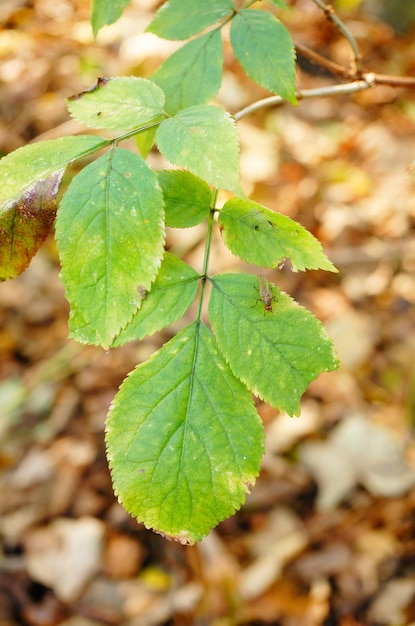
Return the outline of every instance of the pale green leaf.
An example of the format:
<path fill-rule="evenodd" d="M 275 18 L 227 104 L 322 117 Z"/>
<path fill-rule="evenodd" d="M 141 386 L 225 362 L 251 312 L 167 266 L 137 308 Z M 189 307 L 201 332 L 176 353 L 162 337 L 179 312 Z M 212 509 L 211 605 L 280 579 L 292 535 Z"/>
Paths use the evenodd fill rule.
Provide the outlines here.
<path fill-rule="evenodd" d="M 164 118 L 165 97 L 163 92 L 153 81 L 131 76 L 106 79 L 99 78 L 94 87 L 67 99 L 67 107 L 72 117 L 80 123 L 93 128 L 103 128 L 115 130 L 130 130 Z"/>
<path fill-rule="evenodd" d="M 296 303 L 286 294 L 263 278 L 268 294 L 255 276 L 243 274 L 226 274 L 210 279 L 213 286 L 209 306 L 209 319 L 220 349 L 235 375 L 257 395 L 271 405 L 291 415 L 298 415 L 300 410 L 300 399 L 310 382 L 323 372 L 337 368 L 338 363 L 332 344 L 320 322 L 308 311 Z"/>
<path fill-rule="evenodd" d="M 263 449 L 263 433 L 261 421 L 254 408 L 248 391 L 233 375 L 219 353 L 213 336 L 203 324 L 196 322 L 175 336 L 147 361 L 136 368 L 122 384 L 110 411 L 107 423 L 107 454 L 115 491 L 126 510 L 147 527 L 185 544 L 191 544 L 201 539 L 219 522 L 241 506 L 258 473 Z"/>
<path fill-rule="evenodd" d="M 91 19 L 94 37 L 96 37 L 99 31 L 103 26 L 111 24 L 118 20 L 124 10 L 131 2 L 131 0 L 92 0 L 92 14 Z"/>
<path fill-rule="evenodd" d="M 234 121 L 228 113 L 217 107 L 202 105 L 196 105 L 179 112 L 176 116 L 163 121 L 157 130 L 156 139 L 160 152 L 173 164 L 183 167 L 215 187 L 227 189 L 238 195 L 243 195 L 239 180 L 239 143 Z"/>
<path fill-rule="evenodd" d="M 72 181 L 59 207 L 56 225 L 56 234 L 62 266 L 62 278 L 72 310 L 70 321 L 71 336 L 82 341 L 89 335 L 88 343 L 110 346 L 114 338 L 130 320 L 142 301 L 140 287 L 149 289 L 157 274 L 163 253 L 164 233 L 163 197 L 155 174 L 141 157 L 125 149 L 114 148 L 83 169 Z"/>
<path fill-rule="evenodd" d="M 195 298 L 197 290 L 199 275 L 189 266 L 166 251 L 157 277 L 149 292 L 141 288 L 141 294 L 144 298 L 141 307 L 134 315 L 131 321 L 120 333 L 113 342 L 112 347 L 118 347 L 128 341 L 142 339 L 170 325 L 178 319 L 182 317 Z"/>
<path fill-rule="evenodd" d="M 163 38 L 173 40 L 184 40 L 200 32 L 207 27 L 214 24 L 223 18 L 231 15 L 234 9 L 233 3 L 229 0 L 191 0 L 170 0 L 169 2 L 165 2 L 158 11 L 150 24 L 146 30 L 154 33 Z"/>
<path fill-rule="evenodd" d="M 218 92 L 221 84 L 223 59 L 222 44 L 220 31 L 212 31 L 187 43 L 167 58 L 150 78 L 164 91 L 166 98 L 166 111 L 173 116 L 177 111 L 196 104 L 204 104 L 209 102 Z"/>
<path fill-rule="evenodd" d="M 236 57 L 249 77 L 263 87 L 296 105 L 295 86 L 295 51 L 293 42 L 289 33 L 282 23 L 272 15 L 264 11 L 244 9 L 238 12 L 232 21 L 231 28 L 231 43 Z"/>
<path fill-rule="evenodd" d="M 64 171 L 68 164 L 75 160 L 93 152 L 106 144 L 106 140 L 100 137 L 92 136 L 70 136 L 32 144 L 18 149 L 0 160 L 0 213 L 7 210 L 8 205 L 20 198 L 22 194 L 34 185 L 37 181 L 46 180 L 50 175 Z"/>
<path fill-rule="evenodd" d="M 225 204 L 219 214 L 219 225 L 225 243 L 231 252 L 243 260 L 261 267 L 275 268 L 287 259 L 291 260 L 292 270 L 297 271 L 308 269 L 320 269 L 337 272 L 335 267 L 324 254 L 321 244 L 313 235 L 297 222 L 281 214 L 275 212 L 255 202 L 234 198 Z"/>
<path fill-rule="evenodd" d="M 158 173 L 158 178 L 163 194 L 165 202 L 165 220 L 166 226 L 180 228 L 185 228 L 194 226 L 207 218 L 211 203 L 212 196 L 210 188 L 204 181 L 186 171 L 176 170 L 166 170 Z"/>

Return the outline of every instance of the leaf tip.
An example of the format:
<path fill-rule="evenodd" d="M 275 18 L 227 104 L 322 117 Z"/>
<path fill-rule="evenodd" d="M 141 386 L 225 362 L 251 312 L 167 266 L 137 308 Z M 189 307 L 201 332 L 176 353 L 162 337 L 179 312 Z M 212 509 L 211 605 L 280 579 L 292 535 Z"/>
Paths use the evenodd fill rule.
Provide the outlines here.
<path fill-rule="evenodd" d="M 182 545 L 191 546 L 201 539 L 200 537 L 194 538 L 188 531 L 184 530 L 178 532 L 173 534 L 169 534 L 158 530 L 154 528 L 148 528 L 162 537 L 171 541 L 174 541 Z"/>

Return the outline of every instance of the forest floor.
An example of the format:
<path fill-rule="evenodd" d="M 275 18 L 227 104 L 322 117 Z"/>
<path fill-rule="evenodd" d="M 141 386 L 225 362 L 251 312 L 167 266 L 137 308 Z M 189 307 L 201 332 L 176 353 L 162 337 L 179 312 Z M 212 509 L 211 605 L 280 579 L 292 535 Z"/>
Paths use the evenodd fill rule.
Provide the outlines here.
<path fill-rule="evenodd" d="M 68 307 L 59 277 L 59 264 L 52 236 L 21 277 L 0 285 L 0 626 L 243 626 L 406 626 L 415 624 L 415 436 L 415 91 L 383 85 L 350 97 L 317 99 L 261 111 L 240 121 L 242 185 L 250 198 L 299 221 L 319 238 L 339 274 L 320 272 L 293 273 L 287 266 L 266 275 L 322 320 L 334 342 L 342 364 L 338 371 L 319 376 L 303 397 L 301 417 L 292 419 L 258 402 L 267 437 L 261 474 L 244 507 L 194 547 L 179 546 L 145 529 L 125 513 L 113 494 L 104 448 L 104 424 L 108 407 L 125 375 L 171 337 L 171 330 L 109 352 L 68 340 Z M 132 74 L 147 76 L 176 45 L 143 33 L 158 2 L 151 0 L 134 1 L 118 24 L 105 28 L 94 43 L 89 22 L 89 4 L 82 0 L 3 0 L 0 7 L 0 150 L 3 155 L 31 141 L 82 132 L 66 113 L 65 98 L 91 86 L 99 77 Z M 357 38 L 368 71 L 415 77 L 415 30 L 400 34 L 368 14 L 343 10 L 341 14 Z M 342 64 L 350 61 L 348 45 L 310 0 L 297 0 L 282 18 L 297 41 Z M 217 101 L 233 113 L 266 94 L 248 81 L 227 51 L 224 81 Z M 203 229 L 169 230 L 166 246 L 198 269 L 203 252 Z M 211 272 L 237 270 L 241 266 L 216 237 Z M 333 84 L 338 80 L 313 67 L 312 74 L 298 70 L 299 89 Z M 152 165 L 164 167 L 159 155 L 151 152 Z M 192 320 L 190 310 L 182 325 Z"/>

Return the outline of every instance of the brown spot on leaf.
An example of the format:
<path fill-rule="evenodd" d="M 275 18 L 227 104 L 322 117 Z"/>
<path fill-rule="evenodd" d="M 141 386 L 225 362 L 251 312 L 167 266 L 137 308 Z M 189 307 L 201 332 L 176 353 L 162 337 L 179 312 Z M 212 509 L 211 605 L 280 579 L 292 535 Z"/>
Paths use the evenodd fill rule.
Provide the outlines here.
<path fill-rule="evenodd" d="M 56 196 L 64 170 L 56 172 L 47 179 L 38 181 L 28 189 L 16 200 L 5 206 L 0 213 L 0 280 L 3 281 L 18 276 L 27 268 L 31 260 L 45 240 L 52 226 L 56 213 Z"/>
<path fill-rule="evenodd" d="M 68 100 L 71 101 L 77 100 L 83 97 L 87 94 L 94 92 L 98 89 L 102 87 L 105 87 L 107 83 L 112 79 L 109 78 L 98 78 L 97 82 L 89 88 L 79 93 L 69 97 Z"/>

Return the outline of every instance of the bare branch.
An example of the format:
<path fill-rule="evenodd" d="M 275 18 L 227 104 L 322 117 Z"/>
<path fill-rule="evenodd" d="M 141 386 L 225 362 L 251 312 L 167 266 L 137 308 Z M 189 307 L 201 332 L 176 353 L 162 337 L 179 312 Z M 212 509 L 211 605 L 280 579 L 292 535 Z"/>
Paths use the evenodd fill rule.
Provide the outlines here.
<path fill-rule="evenodd" d="M 362 56 L 355 39 L 347 27 L 337 15 L 331 5 L 326 5 L 323 0 L 312 0 L 316 5 L 323 10 L 328 20 L 330 20 L 349 43 L 353 53 L 353 64 L 351 68 L 351 73 L 357 77 L 361 71 L 361 66 Z"/>
<path fill-rule="evenodd" d="M 324 57 L 310 48 L 299 43 L 295 43 L 295 47 L 298 53 L 312 62 L 319 65 L 333 74 L 354 81 L 362 79 L 374 85 L 387 85 L 401 87 L 411 88 L 415 87 L 415 77 L 405 77 L 381 74 L 371 72 L 354 74 L 348 69 Z"/>
<path fill-rule="evenodd" d="M 297 99 L 301 100 L 309 98 L 323 97 L 327 97 L 353 94 L 367 89 L 373 86 L 373 74 L 368 74 L 366 79 L 355 81 L 351 83 L 341 84 L 299 91 L 296 94 Z M 244 117 L 263 108 L 280 105 L 286 101 L 280 96 L 271 96 L 253 103 L 242 109 L 233 116 L 237 122 Z"/>
<path fill-rule="evenodd" d="M 301 55 L 309 60 L 314 63 L 329 71 L 331 74 L 340 76 L 349 80 L 355 78 L 355 76 L 351 75 L 351 71 L 343 66 L 323 57 L 322 55 L 307 47 L 302 44 L 295 42 L 295 47 L 298 55 Z"/>

